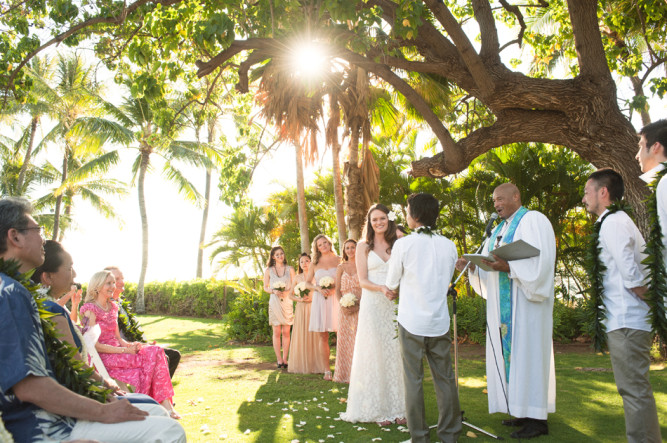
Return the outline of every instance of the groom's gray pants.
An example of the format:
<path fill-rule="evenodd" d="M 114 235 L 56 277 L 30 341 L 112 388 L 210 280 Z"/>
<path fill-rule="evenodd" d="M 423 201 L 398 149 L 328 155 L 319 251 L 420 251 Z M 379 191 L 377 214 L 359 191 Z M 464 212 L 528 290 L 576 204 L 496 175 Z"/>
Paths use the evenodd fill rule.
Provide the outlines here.
<path fill-rule="evenodd" d="M 458 396 L 450 353 L 451 339 L 449 333 L 436 337 L 425 337 L 412 334 L 403 328 L 399 322 L 399 339 L 402 352 L 407 420 L 412 442 L 416 443 L 429 442 L 429 427 L 426 421 L 423 388 L 424 369 L 423 364 L 423 358 L 426 354 L 434 383 L 439 414 L 437 429 L 437 434 L 440 440 L 447 443 L 455 443 L 462 429 L 461 415 Z"/>

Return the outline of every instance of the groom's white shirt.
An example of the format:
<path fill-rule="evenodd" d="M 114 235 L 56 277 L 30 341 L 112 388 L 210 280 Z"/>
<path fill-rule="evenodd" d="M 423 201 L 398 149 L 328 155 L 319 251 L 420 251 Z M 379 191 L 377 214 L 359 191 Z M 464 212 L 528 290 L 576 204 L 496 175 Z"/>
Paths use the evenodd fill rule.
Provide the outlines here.
<path fill-rule="evenodd" d="M 447 290 L 453 275 L 458 254 L 454 243 L 443 236 L 414 233 L 397 240 L 393 246 L 386 279 L 386 286 L 393 291 L 400 286 L 398 321 L 400 325 L 413 335 L 435 337 L 443 335 L 449 331 L 450 319 L 447 303 Z"/>

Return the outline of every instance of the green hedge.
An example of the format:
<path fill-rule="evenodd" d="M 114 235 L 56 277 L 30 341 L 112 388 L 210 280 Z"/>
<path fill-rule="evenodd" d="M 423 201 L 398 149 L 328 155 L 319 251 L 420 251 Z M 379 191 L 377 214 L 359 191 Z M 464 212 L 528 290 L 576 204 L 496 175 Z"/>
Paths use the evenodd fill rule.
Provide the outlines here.
<path fill-rule="evenodd" d="M 234 282 L 200 279 L 178 282 L 174 281 L 160 282 L 151 282 L 144 285 L 144 297 L 146 313 L 166 315 L 201 317 L 221 317 L 229 311 L 230 305 L 239 293 Z M 126 283 L 124 297 L 133 304 L 136 298 L 136 283 Z"/>
<path fill-rule="evenodd" d="M 144 291 L 146 312 L 152 314 L 200 317 L 214 317 L 221 318 L 226 315 L 229 336 L 231 340 L 256 343 L 271 342 L 271 328 L 268 322 L 268 304 L 269 296 L 262 289 L 261 281 L 254 279 L 246 279 L 236 282 L 197 279 L 192 281 L 180 282 L 172 281 L 146 283 Z M 473 297 L 465 296 L 458 296 L 457 331 L 460 340 L 481 344 L 485 343 L 486 311 L 486 300 L 477 296 Z M 566 304 L 557 298 L 554 305 L 553 321 L 555 341 L 568 342 L 583 335 L 583 316 L 577 302 Z M 136 284 L 126 283 L 125 296 L 132 304 L 136 296 Z M 449 303 L 451 314 L 452 304 L 450 296 Z"/>

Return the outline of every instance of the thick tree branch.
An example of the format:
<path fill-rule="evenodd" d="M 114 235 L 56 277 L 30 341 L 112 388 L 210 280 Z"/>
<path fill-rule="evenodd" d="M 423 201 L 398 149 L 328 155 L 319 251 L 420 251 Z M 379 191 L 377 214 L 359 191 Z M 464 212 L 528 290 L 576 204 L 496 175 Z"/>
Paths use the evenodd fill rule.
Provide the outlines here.
<path fill-rule="evenodd" d="M 276 49 L 283 46 L 279 44 L 276 40 L 267 38 L 253 38 L 246 40 L 235 40 L 229 47 L 218 54 L 207 62 L 199 61 L 194 62 L 198 69 L 197 75 L 201 78 L 209 74 L 218 67 L 239 53 L 246 50 L 263 50 L 269 53 Z"/>
<path fill-rule="evenodd" d="M 581 70 L 581 75 L 591 80 L 596 81 L 603 80 L 609 82 L 613 82 L 606 58 L 600 34 L 598 17 L 597 16 L 597 0 L 567 0 L 568 7 L 571 20 L 579 66 Z"/>
<path fill-rule="evenodd" d="M 242 93 L 247 93 L 249 90 L 249 82 L 248 73 L 250 68 L 254 65 L 261 62 L 271 56 L 262 51 L 254 51 L 239 65 L 238 72 L 239 80 L 236 86 L 237 90 Z"/>
<path fill-rule="evenodd" d="M 460 54 L 470 73 L 474 79 L 479 92 L 477 95 L 482 98 L 491 94 L 494 89 L 494 83 L 482 60 L 477 53 L 458 22 L 456 20 L 449 9 L 443 3 L 436 0 L 424 0 L 424 2 L 433 13 L 436 18 L 442 25 L 450 36 Z"/>
<path fill-rule="evenodd" d="M 467 136 L 456 143 L 456 149 L 462 153 L 460 162 L 453 162 L 444 152 L 428 158 L 424 158 L 413 162 L 411 174 L 416 177 L 426 176 L 433 177 L 441 177 L 460 172 L 466 168 L 472 160 L 494 148 L 515 142 L 540 142 L 566 145 L 571 142 L 573 138 L 570 134 L 570 121 L 564 113 L 544 111 L 508 110 L 501 114 L 493 125 L 477 129 Z M 550 131 L 544 131 L 547 126 Z"/>
<path fill-rule="evenodd" d="M 430 126 L 439 140 L 448 159 L 450 159 L 454 162 L 459 162 L 461 156 L 457 149 L 454 141 L 449 132 L 432 110 L 427 102 L 408 84 L 385 65 L 374 62 L 360 55 L 350 51 L 344 50 L 337 55 L 355 65 L 361 67 L 370 72 L 373 72 L 395 88 L 399 92 L 405 96 Z"/>
<path fill-rule="evenodd" d="M 488 0 L 473 0 L 472 3 L 475 18 L 478 23 L 480 30 L 481 43 L 480 56 L 486 60 L 491 60 L 495 63 L 500 63 L 498 35 L 494 17 Z"/>

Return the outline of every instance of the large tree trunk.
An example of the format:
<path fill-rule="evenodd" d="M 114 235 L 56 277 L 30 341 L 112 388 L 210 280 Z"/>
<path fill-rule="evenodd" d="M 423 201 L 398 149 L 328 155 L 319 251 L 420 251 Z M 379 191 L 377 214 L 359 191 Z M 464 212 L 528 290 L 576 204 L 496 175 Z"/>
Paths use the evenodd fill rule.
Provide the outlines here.
<path fill-rule="evenodd" d="M 136 312 L 141 313 L 145 313 L 144 287 L 148 261 L 148 247 L 149 243 L 148 238 L 148 225 L 144 187 L 146 174 L 149 163 L 150 151 L 150 147 L 145 146 L 141 148 L 139 173 L 137 186 L 139 207 L 141 220 L 142 234 L 142 258 L 141 269 L 137 289 L 135 305 Z"/>
<path fill-rule="evenodd" d="M 301 251 L 304 252 L 310 252 L 310 245 L 308 223 L 306 208 L 303 162 L 303 151 L 302 146 L 298 143 L 295 144 L 296 156 L 296 167 L 297 189 L 297 196 L 298 218 L 300 235 Z"/>
<path fill-rule="evenodd" d="M 200 235 L 197 259 L 197 265 L 196 278 L 202 278 L 203 272 L 203 257 L 209 208 L 210 203 L 211 187 L 212 173 L 211 168 L 207 168 L 206 173 L 205 191 L 204 198 L 205 198 L 200 231 Z M 208 141 L 209 145 L 213 145 L 215 136 L 215 131 L 217 122 L 215 117 L 208 121 Z"/>
<path fill-rule="evenodd" d="M 59 237 L 59 229 L 61 208 L 62 206 L 63 194 L 62 192 L 57 195 L 56 200 L 54 212 L 53 231 L 52 236 L 52 240 L 57 240 Z M 62 169 L 61 186 L 67 181 L 68 171 L 69 147 L 66 146 L 63 161 Z"/>
<path fill-rule="evenodd" d="M 334 193 L 338 235 L 339 243 L 339 252 L 342 257 L 344 243 L 347 238 L 344 210 L 344 202 L 342 186 L 342 177 L 340 167 L 340 146 L 336 140 L 332 145 L 333 171 Z"/>
<path fill-rule="evenodd" d="M 27 147 L 23 162 L 20 169 L 18 178 L 16 191 L 18 195 L 23 195 L 23 186 L 28 168 L 30 164 L 34 142 L 35 135 L 40 116 L 34 116 L 31 121 L 30 128 L 30 133 Z"/>
<path fill-rule="evenodd" d="M 349 163 L 347 166 L 347 175 L 346 200 L 350 237 L 354 239 L 360 239 L 362 235 L 366 217 L 366 212 L 368 208 L 365 203 L 363 195 L 363 191 L 362 172 L 359 160 L 359 133 L 358 128 L 352 128 L 350 140 L 350 150 Z"/>

